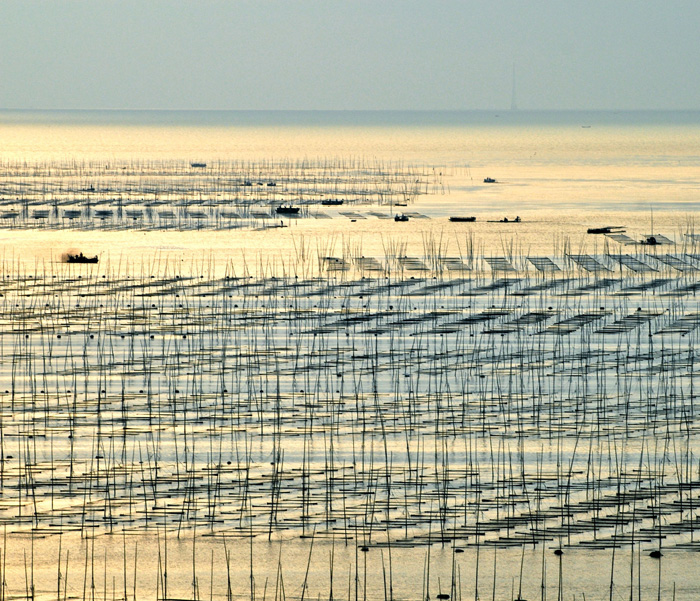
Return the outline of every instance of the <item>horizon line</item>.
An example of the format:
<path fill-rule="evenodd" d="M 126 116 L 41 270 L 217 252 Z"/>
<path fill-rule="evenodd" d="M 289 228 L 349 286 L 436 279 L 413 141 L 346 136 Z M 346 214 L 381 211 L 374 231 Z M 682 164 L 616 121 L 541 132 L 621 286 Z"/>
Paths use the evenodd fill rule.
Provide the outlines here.
<path fill-rule="evenodd" d="M 129 111 L 134 112 L 297 112 L 302 113 L 325 112 L 341 113 L 362 112 L 370 113 L 387 112 L 408 112 L 431 113 L 466 112 L 491 112 L 507 114 L 553 112 L 617 112 L 621 113 L 646 112 L 700 112 L 700 107 L 696 108 L 519 108 L 515 109 L 506 107 L 496 108 L 444 108 L 440 109 L 410 108 L 375 108 L 337 109 L 261 108 L 121 108 L 84 108 L 58 108 L 52 107 L 32 108 L 0 107 L 0 111 L 43 112 L 53 111 L 58 112 L 125 112 Z"/>

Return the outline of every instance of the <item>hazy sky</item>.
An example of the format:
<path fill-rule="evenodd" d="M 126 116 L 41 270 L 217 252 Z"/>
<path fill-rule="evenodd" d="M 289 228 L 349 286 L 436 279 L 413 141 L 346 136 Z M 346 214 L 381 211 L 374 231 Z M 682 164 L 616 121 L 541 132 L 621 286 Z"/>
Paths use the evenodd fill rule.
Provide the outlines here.
<path fill-rule="evenodd" d="M 700 109 L 700 2 L 696 0 L 393 0 L 269 0 L 186 1 L 176 0 L 0 0 L 0 108 L 314 109 L 506 109 L 511 105 L 512 69 L 516 64 L 517 102 L 520 109 Z"/>

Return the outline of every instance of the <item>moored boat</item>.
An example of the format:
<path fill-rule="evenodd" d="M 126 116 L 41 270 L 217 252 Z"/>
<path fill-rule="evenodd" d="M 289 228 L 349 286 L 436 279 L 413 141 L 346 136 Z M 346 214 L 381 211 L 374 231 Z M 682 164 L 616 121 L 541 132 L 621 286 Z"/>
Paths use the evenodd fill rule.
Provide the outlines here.
<path fill-rule="evenodd" d="M 300 208 L 299 207 L 295 207 L 291 205 L 282 205 L 276 208 L 276 213 L 279 214 L 298 214 L 300 210 Z"/>
<path fill-rule="evenodd" d="M 509 219 L 505 217 L 499 220 L 489 220 L 490 223 L 519 223 L 523 220 L 518 216 L 517 215 L 514 219 Z"/>
<path fill-rule="evenodd" d="M 394 220 L 397 222 L 407 222 L 409 221 L 409 217 L 407 215 L 403 214 L 397 214 L 396 216 L 395 214 Z"/>
<path fill-rule="evenodd" d="M 588 234 L 601 234 L 620 233 L 624 232 L 623 226 L 603 226 L 605 227 L 590 228 L 586 229 Z"/>
<path fill-rule="evenodd" d="M 98 263 L 98 256 L 91 257 L 87 257 L 81 252 L 76 255 L 68 254 L 66 258 L 66 263 L 79 263 L 83 264 L 88 263 Z"/>
<path fill-rule="evenodd" d="M 449 221 L 454 222 L 475 222 L 477 217 L 473 216 L 465 217 L 459 216 L 451 216 L 450 218 L 449 216 Z"/>

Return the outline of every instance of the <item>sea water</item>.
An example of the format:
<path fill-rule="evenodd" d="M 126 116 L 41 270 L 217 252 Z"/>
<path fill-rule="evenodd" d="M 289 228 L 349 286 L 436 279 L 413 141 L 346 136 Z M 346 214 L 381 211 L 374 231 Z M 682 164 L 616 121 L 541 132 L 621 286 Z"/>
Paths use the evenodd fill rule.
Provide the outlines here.
<path fill-rule="evenodd" d="M 694 260 L 678 271 L 656 257 L 693 251 L 698 181 L 700 113 L 533 113 L 517 111 L 463 113 L 131 112 L 4 112 L 2 205 L 20 210 L 30 202 L 12 196 L 21 186 L 43 187 L 31 206 L 49 206 L 67 186 L 54 166 L 69 164 L 71 181 L 125 190 L 118 174 L 91 179 L 90 165 L 139 165 L 135 198 L 158 183 L 154 170 L 197 162 L 257 166 L 288 161 L 344 161 L 396 171 L 413 169 L 424 185 L 402 205 L 353 204 L 354 219 L 333 206 L 275 226 L 223 228 L 83 227 L 9 221 L 0 231 L 4 269 L 2 346 L 4 594 L 55 597 L 303 597 L 368 598 L 566 596 L 594 598 L 629 596 L 695 598 L 699 581 L 693 576 L 698 454 L 694 400 L 696 320 Z M 603 225 L 622 225 L 633 242 L 660 233 L 677 244 L 667 247 L 625 246 L 585 230 Z M 567 254 L 598 256 L 612 271 L 590 273 L 568 261 Z M 99 266 L 65 266 L 60 257 L 75 248 L 100 257 Z M 630 253 L 655 271 L 633 272 L 610 263 L 611 253 Z M 410 263 L 459 256 L 465 270 L 450 273 Z M 356 260 L 349 272 L 328 273 L 318 259 L 328 255 Z M 550 257 L 563 269 L 559 276 L 535 271 L 527 256 Z M 485 258 L 510 260 L 515 273 L 492 272 Z M 390 218 L 398 211 L 419 215 L 403 224 Z M 475 223 L 451 223 L 451 215 L 474 215 Z M 359 268 L 369 256 L 380 262 L 381 270 Z M 661 561 L 647 555 L 662 546 Z"/>
<path fill-rule="evenodd" d="M 2 161 L 46 164 L 55 161 L 98 161 L 245 161 L 350 158 L 426 168 L 431 194 L 412 199 L 411 209 L 433 218 L 402 225 L 371 218 L 351 223 L 346 219 L 295 221 L 287 231 L 226 234 L 205 231 L 188 242 L 217 256 L 240 247 L 255 251 L 290 246 L 292 237 L 312 240 L 351 237 L 365 244 L 369 255 L 380 251 L 380 238 L 395 238 L 415 243 L 424 231 L 444 238 L 452 245 L 468 231 L 490 248 L 499 246 L 504 238 L 515 240 L 524 251 L 540 252 L 551 248 L 555 236 L 568 236 L 576 248 L 592 248 L 601 241 L 584 235 L 588 226 L 625 225 L 635 238 L 654 231 L 673 235 L 691 221 L 698 202 L 698 113 L 607 112 L 536 113 L 518 111 L 433 113 L 425 112 L 120 112 L 2 112 L 3 127 Z M 69 238 L 105 256 L 118 257 L 136 245 L 139 254 L 179 245 L 183 237 L 140 232 L 94 235 L 78 231 Z M 22 244 L 23 255 L 33 261 L 69 247 L 50 231 L 37 236 L 4 231 L 6 253 Z M 486 226 L 486 221 L 519 216 L 524 222 L 516 228 Z M 478 217 L 474 226 L 450 224 L 446 219 L 454 214 Z M 497 180 L 497 185 L 483 185 L 486 176 Z"/>

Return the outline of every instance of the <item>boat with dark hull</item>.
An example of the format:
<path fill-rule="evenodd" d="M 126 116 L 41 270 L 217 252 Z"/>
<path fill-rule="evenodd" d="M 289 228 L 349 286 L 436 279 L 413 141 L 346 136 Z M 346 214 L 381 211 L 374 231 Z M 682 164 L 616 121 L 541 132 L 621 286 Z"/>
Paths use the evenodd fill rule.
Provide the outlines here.
<path fill-rule="evenodd" d="M 284 215 L 294 215 L 299 213 L 300 209 L 299 207 L 295 207 L 291 205 L 282 205 L 276 208 L 276 213 Z"/>
<path fill-rule="evenodd" d="M 407 215 L 403 214 L 397 214 L 396 216 L 395 214 L 394 220 L 397 222 L 407 222 L 409 221 L 409 217 Z"/>
<path fill-rule="evenodd" d="M 461 216 L 453 216 L 449 217 L 449 222 L 475 222 L 477 217 L 473 216 L 465 217 Z"/>
<path fill-rule="evenodd" d="M 338 206 L 343 205 L 344 201 L 343 199 L 327 199 L 321 201 L 321 205 L 326 206 Z"/>
<path fill-rule="evenodd" d="M 588 228 L 587 231 L 588 234 L 601 234 L 622 233 L 625 231 L 623 226 L 604 226 L 602 227 Z"/>
<path fill-rule="evenodd" d="M 98 263 L 98 256 L 90 257 L 86 257 L 81 251 L 78 255 L 68 254 L 66 260 L 67 263 L 86 264 L 94 264 Z"/>
<path fill-rule="evenodd" d="M 521 217 L 517 216 L 513 219 L 509 219 L 505 217 L 499 220 L 490 220 L 487 222 L 492 223 L 520 223 L 522 222 Z"/>

